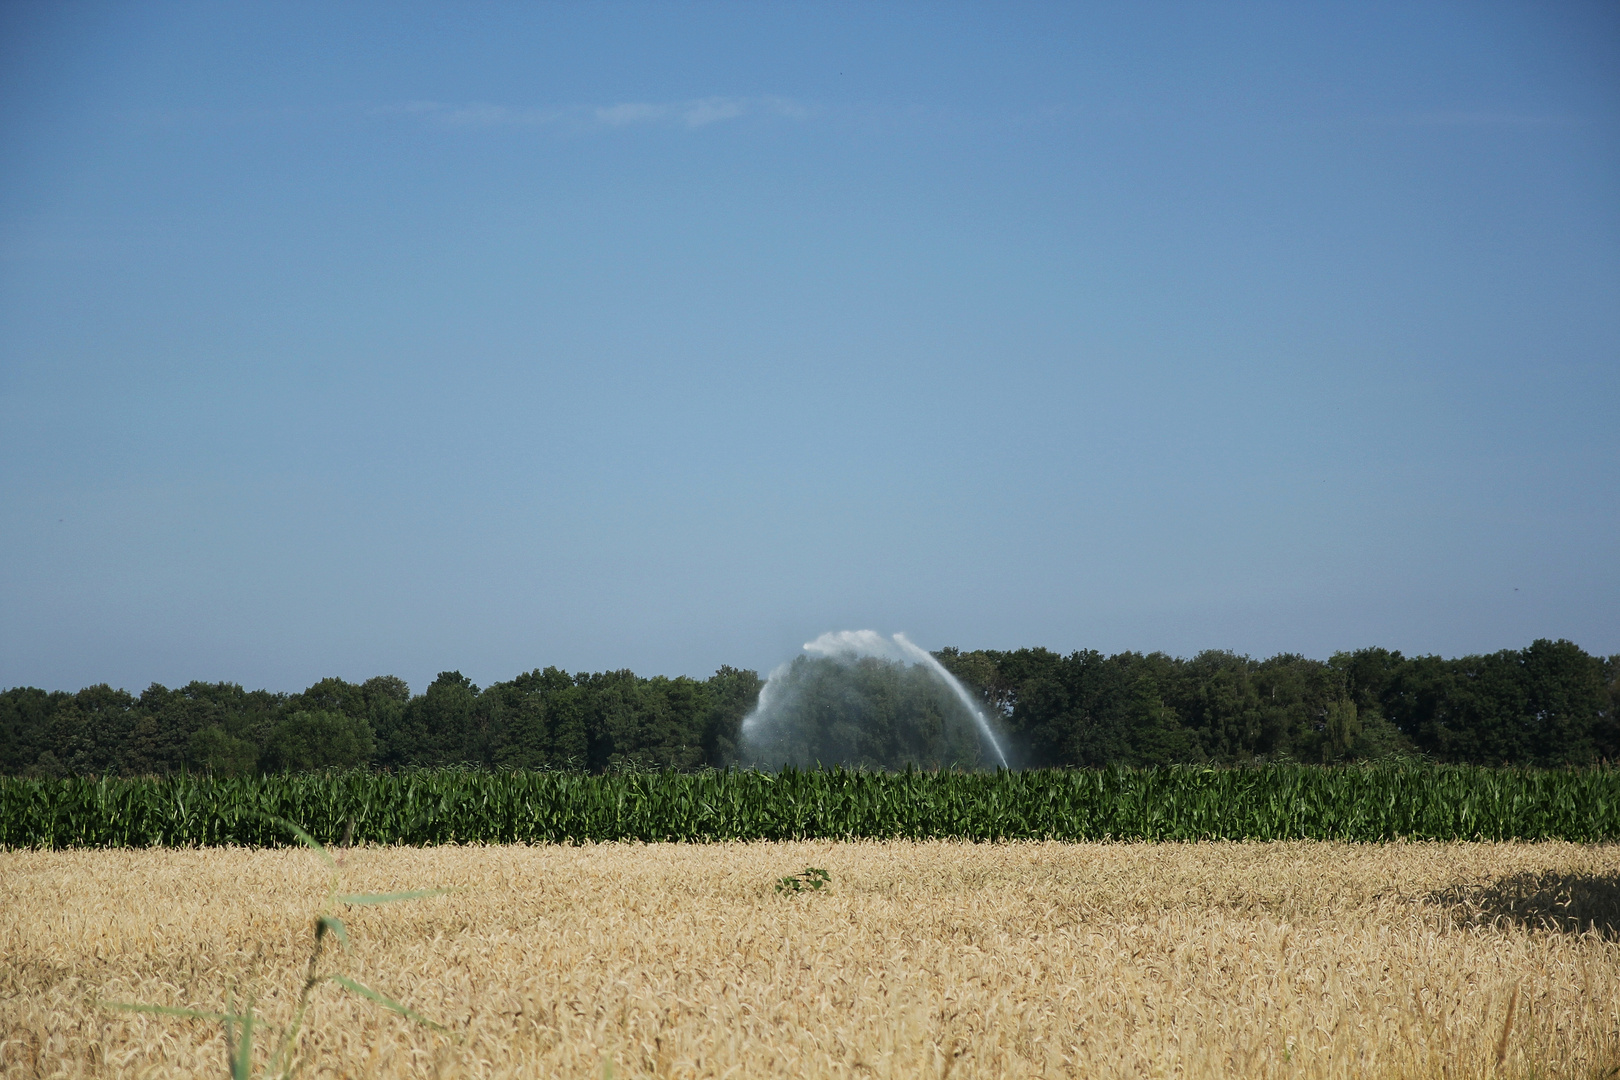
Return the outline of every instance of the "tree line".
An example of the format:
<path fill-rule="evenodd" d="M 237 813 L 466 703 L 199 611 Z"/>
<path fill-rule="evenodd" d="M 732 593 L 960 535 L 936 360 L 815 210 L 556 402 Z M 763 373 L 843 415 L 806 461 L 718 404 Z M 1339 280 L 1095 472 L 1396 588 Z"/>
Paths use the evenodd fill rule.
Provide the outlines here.
<path fill-rule="evenodd" d="M 1448 763 L 1556 767 L 1620 760 L 1620 656 L 1593 657 L 1569 641 L 1539 640 L 1523 649 L 1448 659 L 1373 648 L 1337 653 L 1325 662 L 1285 653 L 1262 661 L 1224 651 L 1206 651 L 1186 660 L 1161 654 L 1076 652 L 1065 656 L 1042 649 L 965 652 L 943 649 L 940 661 L 980 693 L 994 710 L 1026 765 L 1057 767 L 1186 763 L 1237 764 L 1267 761 L 1329 763 L 1413 757 Z"/>
<path fill-rule="evenodd" d="M 1449 659 L 1368 648 L 1318 661 L 1288 653 L 1261 660 L 1216 650 L 1181 659 L 1164 654 L 943 649 L 935 656 L 984 701 L 1018 766 L 1030 767 L 1383 760 L 1406 757 L 1457 763 L 1562 766 L 1620 760 L 1620 657 L 1593 657 L 1570 642 L 1540 640 L 1523 649 Z M 442 673 L 419 695 L 393 675 L 353 683 L 331 677 L 293 694 L 198 682 L 172 690 L 156 683 L 138 695 L 101 684 L 72 693 L 19 686 L 0 692 L 0 772 L 12 775 L 158 775 L 186 771 L 230 775 L 332 768 L 397 769 L 451 767 L 581 770 L 724 767 L 738 763 L 739 724 L 757 701 L 763 680 L 753 671 L 723 667 L 707 680 L 638 676 L 627 670 L 572 675 L 550 666 L 481 689 L 456 671 Z"/>
<path fill-rule="evenodd" d="M 693 769 L 726 762 L 734 751 L 730 736 L 757 697 L 762 682 L 755 673 L 724 667 L 709 679 L 639 677 L 629 671 L 573 675 L 549 666 L 481 689 L 457 671 L 443 672 L 420 694 L 412 695 L 403 679 L 384 675 L 356 683 L 329 677 L 296 694 L 248 691 L 236 684 L 195 682 L 174 690 L 155 683 L 138 696 L 101 684 L 71 694 L 19 687 L 0 692 L 0 773 L 31 775 L 157 775 L 186 771 L 229 775 L 369 766 L 383 769 L 473 767 L 607 771 L 617 768 Z"/>

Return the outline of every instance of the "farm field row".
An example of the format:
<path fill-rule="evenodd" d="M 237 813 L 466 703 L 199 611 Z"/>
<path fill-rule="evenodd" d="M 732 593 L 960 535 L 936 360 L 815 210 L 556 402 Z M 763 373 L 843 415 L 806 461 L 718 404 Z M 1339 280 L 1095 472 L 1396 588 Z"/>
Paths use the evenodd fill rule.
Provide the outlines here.
<path fill-rule="evenodd" d="M 325 843 L 342 839 L 390 844 L 836 839 L 1107 840 L 1563 840 L 1589 842 L 1620 840 L 1620 769 L 1545 770 L 1444 766 L 1335 767 L 1276 765 L 1252 768 L 1166 768 L 978 773 L 813 771 L 608 774 L 473 771 L 306 773 L 232 779 L 178 776 L 165 779 L 0 779 L 0 847 L 274 846 L 294 842 L 277 818 L 297 822 Z"/>
<path fill-rule="evenodd" d="M 379 906 L 340 907 L 350 943 L 325 955 L 321 971 L 343 972 L 446 1026 L 441 1034 L 328 983 L 316 990 L 299 1053 L 310 1075 L 518 1077 L 926 1076 L 1247 1077 L 1598 1077 L 1620 1062 L 1620 847 L 1559 843 L 1278 843 L 1118 844 L 798 841 L 680 845 L 356 847 L 339 851 L 344 890 L 373 893 L 450 886 L 452 893 Z M 188 1077 L 223 1074 L 227 1049 L 218 1023 L 107 1009 L 108 1000 L 218 1011 L 252 996 L 267 1025 L 286 1024 L 308 959 L 311 926 L 329 886 L 326 867 L 306 849 L 161 849 L 0 851 L 0 1072 L 6 1075 Z M 823 867 L 831 882 L 821 891 L 778 892 L 781 877 Z"/>

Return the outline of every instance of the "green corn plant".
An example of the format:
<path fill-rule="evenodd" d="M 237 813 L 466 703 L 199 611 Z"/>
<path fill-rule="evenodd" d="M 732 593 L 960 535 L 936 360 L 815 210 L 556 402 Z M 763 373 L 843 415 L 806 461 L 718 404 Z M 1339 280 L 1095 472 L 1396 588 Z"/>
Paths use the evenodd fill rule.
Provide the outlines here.
<path fill-rule="evenodd" d="M 58 780 L 0 778 L 0 847 L 274 846 L 298 841 L 275 821 L 294 820 L 321 842 L 335 842 L 351 820 L 358 840 L 386 844 L 643 842 L 873 838 L 1117 840 L 1565 840 L 1584 843 L 1620 841 L 1620 767 L 1556 770 L 1430 765 L 1328 766 L 1267 765 L 1241 768 L 1172 767 L 1010 772 L 715 771 L 699 773 L 434 772 L 317 774 L 224 778 L 178 776 L 162 779 L 73 778 Z"/>
<path fill-rule="evenodd" d="M 340 907 L 379 905 L 446 894 L 449 889 L 433 889 L 386 893 L 342 893 L 342 866 L 327 848 L 299 826 L 282 818 L 273 822 L 322 859 L 330 872 L 326 897 L 313 922 L 313 941 L 292 1018 L 273 1042 L 273 1048 L 261 1074 L 267 1080 L 286 1080 L 296 1072 L 298 1038 L 314 993 L 322 984 L 331 982 L 394 1013 L 436 1031 L 446 1031 L 443 1026 L 387 996 L 343 974 L 322 971 L 322 960 L 328 949 L 328 939 L 334 939 L 345 949 L 348 944 L 348 930 L 337 912 Z M 251 995 L 240 1012 L 233 1010 L 233 994 L 228 988 L 225 1012 L 214 1012 L 138 1003 L 104 1002 L 106 1008 L 214 1021 L 223 1024 L 229 1069 L 232 1080 L 252 1080 L 254 1031 L 261 1026 Z M 344 847 L 352 833 L 352 825 L 346 833 Z"/>

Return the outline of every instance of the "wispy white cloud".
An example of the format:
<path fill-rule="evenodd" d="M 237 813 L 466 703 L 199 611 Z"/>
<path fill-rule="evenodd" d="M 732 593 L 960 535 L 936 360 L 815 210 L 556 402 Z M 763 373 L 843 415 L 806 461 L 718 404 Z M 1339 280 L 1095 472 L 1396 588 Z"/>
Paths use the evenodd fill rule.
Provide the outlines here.
<path fill-rule="evenodd" d="M 800 120 L 810 117 L 811 109 L 791 99 L 776 97 L 716 97 L 672 102 L 622 102 L 609 105 L 514 107 L 487 103 L 455 104 L 421 100 L 382 108 L 377 112 L 415 115 L 436 126 L 470 128 L 525 127 L 529 128 L 620 129 L 639 126 L 675 126 L 695 129 L 722 122 L 752 117 Z"/>
<path fill-rule="evenodd" d="M 735 118 L 743 115 L 746 107 L 745 103 L 732 99 L 706 99 L 688 104 L 681 112 L 681 121 L 692 128 Z"/>
<path fill-rule="evenodd" d="M 600 124 L 611 127 L 622 127 L 637 124 L 658 122 L 667 118 L 670 107 L 666 105 L 643 103 L 622 103 L 613 106 L 595 107 L 590 110 L 591 117 Z"/>

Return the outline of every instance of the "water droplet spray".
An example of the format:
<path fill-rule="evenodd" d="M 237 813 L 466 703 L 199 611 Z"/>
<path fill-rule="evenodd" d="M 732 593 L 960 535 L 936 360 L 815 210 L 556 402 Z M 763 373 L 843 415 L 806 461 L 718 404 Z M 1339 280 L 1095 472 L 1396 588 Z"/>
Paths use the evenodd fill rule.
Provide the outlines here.
<path fill-rule="evenodd" d="M 814 658 L 852 662 L 867 658 L 919 667 L 948 691 L 972 719 L 981 740 L 993 753 L 994 759 L 1003 768 L 1009 767 L 1005 751 L 981 703 L 933 656 L 899 632 L 888 638 L 870 630 L 829 632 L 804 645 L 805 653 Z M 784 663 L 771 673 L 755 707 L 742 721 L 741 732 L 744 747 L 762 745 L 773 726 L 783 723 L 785 697 L 793 694 L 789 679 L 794 665 Z"/>

